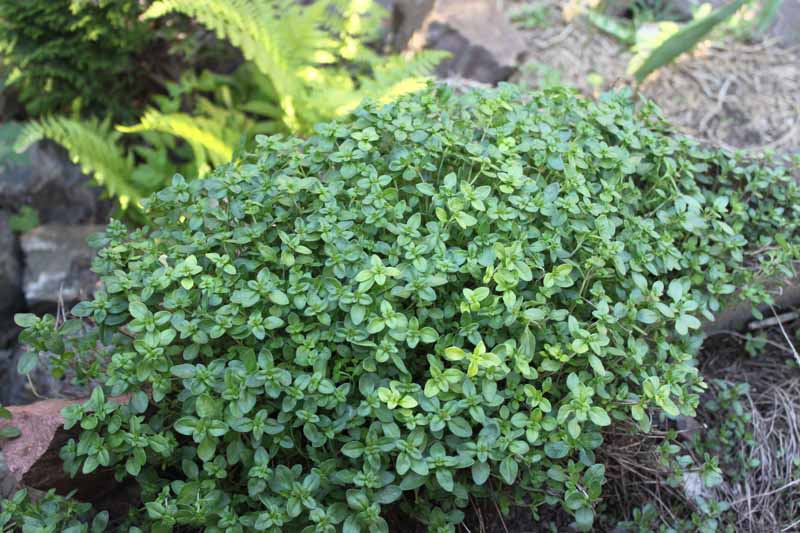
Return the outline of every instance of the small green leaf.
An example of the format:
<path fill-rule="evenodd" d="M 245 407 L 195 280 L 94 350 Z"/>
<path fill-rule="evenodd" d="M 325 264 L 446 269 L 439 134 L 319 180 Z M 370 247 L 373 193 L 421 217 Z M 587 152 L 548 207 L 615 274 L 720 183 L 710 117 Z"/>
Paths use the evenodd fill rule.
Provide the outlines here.
<path fill-rule="evenodd" d="M 144 319 L 148 312 L 147 308 L 142 302 L 136 301 L 132 301 L 129 305 L 129 311 L 131 315 L 136 319 Z"/>
<path fill-rule="evenodd" d="M 589 409 L 589 417 L 592 422 L 597 425 L 602 427 L 607 426 L 611 424 L 611 420 L 606 411 L 600 407 L 594 406 Z"/>
<path fill-rule="evenodd" d="M 576 524 L 579 531 L 590 531 L 592 527 L 594 519 L 594 514 L 592 509 L 584 506 L 578 509 L 575 514 Z"/>
<path fill-rule="evenodd" d="M 13 439 L 19 437 L 21 434 L 20 430 L 16 427 L 10 426 L 0 428 L 0 439 Z"/>
<path fill-rule="evenodd" d="M 175 376 L 182 379 L 189 379 L 194 377 L 196 370 L 194 365 L 190 364 L 182 364 L 180 365 L 176 365 L 171 368 L 170 372 Z"/>
<path fill-rule="evenodd" d="M 19 326 L 23 328 L 27 328 L 32 327 L 38 323 L 39 319 L 35 314 L 27 313 L 19 313 L 14 315 L 14 322 Z"/>
<path fill-rule="evenodd" d="M 24 351 L 20 357 L 17 364 L 17 369 L 19 373 L 23 375 L 27 375 L 34 371 L 38 365 L 39 361 L 38 354 L 30 351 Z"/>
<path fill-rule="evenodd" d="M 658 315 L 655 311 L 648 309 L 640 309 L 637 314 L 637 320 L 645 324 L 654 324 L 659 320 Z"/>
<path fill-rule="evenodd" d="M 500 464 L 500 473 L 505 483 L 509 485 L 513 485 L 516 479 L 518 472 L 518 464 L 511 456 L 507 456 Z"/>
<path fill-rule="evenodd" d="M 472 477 L 475 484 L 479 486 L 484 484 L 488 480 L 490 473 L 490 468 L 487 462 L 478 461 L 474 463 L 471 469 Z"/>
<path fill-rule="evenodd" d="M 146 393 L 142 391 L 136 391 L 131 397 L 130 403 L 135 413 L 139 414 L 144 413 L 147 409 L 149 401 Z"/>
<path fill-rule="evenodd" d="M 559 441 L 554 442 L 550 442 L 546 443 L 544 447 L 545 453 L 549 458 L 554 459 L 560 459 L 567 456 L 569 452 L 569 445 L 565 442 Z"/>
<path fill-rule="evenodd" d="M 447 360 L 452 361 L 459 361 L 463 359 L 466 355 L 463 349 L 456 347 L 449 347 L 444 350 L 444 355 Z"/>

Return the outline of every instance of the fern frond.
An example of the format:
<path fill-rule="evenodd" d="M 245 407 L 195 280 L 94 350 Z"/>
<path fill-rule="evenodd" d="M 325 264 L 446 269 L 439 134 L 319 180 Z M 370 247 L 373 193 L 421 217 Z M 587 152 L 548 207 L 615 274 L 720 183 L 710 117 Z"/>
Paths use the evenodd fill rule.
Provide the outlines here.
<path fill-rule="evenodd" d="M 364 44 L 378 27 L 383 8 L 373 0 L 317 0 L 308 5 L 294 0 L 158 0 L 144 13 L 143 18 L 156 18 L 172 12 L 179 12 L 194 18 L 240 49 L 261 75 L 254 78 L 262 94 L 257 96 L 276 106 L 256 104 L 257 98 L 249 98 L 247 111 L 279 120 L 289 132 L 302 135 L 310 132 L 316 122 L 328 120 L 353 110 L 365 97 L 385 101 L 425 86 L 426 78 L 446 55 L 441 52 L 423 52 L 409 59 L 405 57 L 382 58 Z"/>
<path fill-rule="evenodd" d="M 315 62 L 326 46 L 328 37 L 320 28 L 319 22 L 324 19 L 324 1 L 304 8 L 292 0 L 261 1 L 255 0 L 161 0 L 153 4 L 144 14 L 142 18 L 156 18 L 171 12 L 179 12 L 192 17 L 241 50 L 247 59 L 253 61 L 259 70 L 270 79 L 277 93 L 277 100 L 285 115 L 284 119 L 290 129 L 298 128 L 295 99 L 303 97 L 303 85 L 296 75 L 298 67 Z"/>
<path fill-rule="evenodd" d="M 357 91 L 356 104 L 351 103 L 338 109 L 336 114 L 342 114 L 352 111 L 362 100 L 367 98 L 383 103 L 387 103 L 401 96 L 424 88 L 430 80 L 433 73 L 440 62 L 449 57 L 450 53 L 442 51 L 433 50 L 418 52 L 412 56 L 396 55 L 388 57 L 381 63 L 373 66 L 373 76 L 360 78 L 360 85 Z"/>
<path fill-rule="evenodd" d="M 55 141 L 66 149 L 72 161 L 79 165 L 84 173 L 92 174 L 96 182 L 104 187 L 110 195 L 118 197 L 121 206 L 124 210 L 131 203 L 137 204 L 144 194 L 130 183 L 133 167 L 132 160 L 124 155 L 117 142 L 119 135 L 112 131 L 107 122 L 101 123 L 94 121 L 78 121 L 63 117 L 50 117 L 28 123 L 15 143 L 15 150 L 21 153 L 34 143 L 45 138 Z"/>
<path fill-rule="evenodd" d="M 124 133 L 138 133 L 146 131 L 158 131 L 183 138 L 192 147 L 198 167 L 223 165 L 231 159 L 233 152 L 233 146 L 224 139 L 212 133 L 220 130 L 223 126 L 217 121 L 201 117 L 195 117 L 182 113 L 173 113 L 163 114 L 154 110 L 148 110 L 142 117 L 139 123 L 133 126 L 117 126 L 117 130 Z"/>

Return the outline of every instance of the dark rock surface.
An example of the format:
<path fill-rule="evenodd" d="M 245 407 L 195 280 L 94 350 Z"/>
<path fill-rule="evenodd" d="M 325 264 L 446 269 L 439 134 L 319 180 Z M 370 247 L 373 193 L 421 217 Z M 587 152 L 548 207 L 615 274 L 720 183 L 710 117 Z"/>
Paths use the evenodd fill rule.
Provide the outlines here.
<path fill-rule="evenodd" d="M 509 21 L 496 2 L 484 0 L 395 0 L 383 3 L 391 10 L 391 43 L 395 49 L 402 50 L 436 49 L 449 51 L 453 56 L 439 65 L 438 74 L 443 77 L 460 77 L 491 84 L 506 80 L 519 65 L 528 48 L 522 35 Z"/>
<path fill-rule="evenodd" d="M 75 398 L 87 395 L 89 391 L 84 387 L 70 384 L 69 378 L 58 379 L 54 378 L 49 370 L 47 362 L 48 354 L 41 354 L 39 366 L 26 377 L 17 371 L 18 362 L 26 349 L 23 345 L 6 350 L 0 350 L 0 405 L 8 406 L 29 404 L 43 398 Z"/>
<path fill-rule="evenodd" d="M 0 450 L 0 500 L 12 496 L 17 489 L 17 480 L 11 473 L 5 461 L 4 456 Z"/>
<path fill-rule="evenodd" d="M 7 157 L 5 163 L 0 164 L 0 208 L 15 212 L 22 206 L 30 206 L 36 211 L 42 223 L 56 222 L 66 224 L 73 224 L 105 220 L 109 210 L 108 203 L 99 200 L 100 190 L 88 187 L 89 178 L 83 174 L 77 166 L 71 163 L 62 149 L 50 143 L 40 142 L 34 145 L 21 157 Z"/>
<path fill-rule="evenodd" d="M 35 311 L 44 308 L 52 309 L 61 302 L 68 305 L 91 296 L 97 283 L 97 277 L 88 270 L 95 252 L 87 245 L 87 238 L 103 230 L 103 226 L 89 225 L 75 226 L 56 224 L 46 224 L 26 233 L 20 238 L 25 264 L 23 287 L 25 298 L 30 309 Z"/>
<path fill-rule="evenodd" d="M 19 252 L 16 238 L 9 225 L 8 219 L 11 213 L 0 209 L 0 328 L 4 322 L 3 317 L 8 317 L 21 306 L 22 300 L 22 275 Z"/>
<path fill-rule="evenodd" d="M 775 20 L 767 32 L 768 36 L 774 38 L 783 46 L 800 46 L 800 0 L 783 0 Z"/>

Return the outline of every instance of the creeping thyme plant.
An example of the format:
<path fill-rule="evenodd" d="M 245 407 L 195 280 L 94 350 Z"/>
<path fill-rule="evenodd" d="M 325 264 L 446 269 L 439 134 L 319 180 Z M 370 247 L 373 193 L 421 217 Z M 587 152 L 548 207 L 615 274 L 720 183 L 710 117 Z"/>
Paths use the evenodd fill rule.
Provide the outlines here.
<path fill-rule="evenodd" d="M 149 530 L 386 532 L 388 506 L 421 519 L 431 531 L 453 531 L 471 499 L 490 497 L 538 511 L 558 505 L 573 515 L 578 528 L 590 529 L 603 494 L 604 468 L 594 457 L 611 425 L 648 432 L 654 416 L 693 415 L 704 386 L 694 363 L 702 325 L 730 299 L 769 300 L 759 280 L 788 271 L 798 254 L 799 189 L 787 169 L 755 165 L 673 135 L 651 103 L 636 109 L 626 94 L 611 94 L 594 103 L 563 89 L 523 95 L 509 87 L 457 96 L 437 86 L 384 107 L 368 105 L 342 121 L 319 125 L 310 140 L 260 136 L 257 149 L 199 181 L 179 177 L 145 203 L 154 227 L 131 232 L 115 221 L 107 227 L 94 268 L 104 283 L 94 298 L 71 311 L 81 321 L 55 342 L 51 319 L 19 316 L 35 351 L 61 347 L 61 360 L 89 345 L 99 346 L 97 371 L 101 383 L 87 403 L 65 409 L 66 423 L 83 431 L 61 451 L 67 470 L 89 472 L 101 466 L 138 481 L 144 506 L 136 524 Z M 121 406 L 108 398 L 125 394 L 131 398 Z"/>

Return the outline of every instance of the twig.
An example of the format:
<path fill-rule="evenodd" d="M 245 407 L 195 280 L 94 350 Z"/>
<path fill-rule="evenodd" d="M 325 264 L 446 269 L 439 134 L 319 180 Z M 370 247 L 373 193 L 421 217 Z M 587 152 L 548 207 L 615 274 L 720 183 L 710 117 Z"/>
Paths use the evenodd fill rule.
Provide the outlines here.
<path fill-rule="evenodd" d="M 800 484 L 800 479 L 796 479 L 776 489 L 763 493 L 756 495 L 755 498 L 761 498 L 782 492 L 782 491 L 795 485 Z M 735 501 L 730 504 L 732 505 L 736 505 L 745 501 L 750 498 L 746 497 Z"/>
<path fill-rule="evenodd" d="M 781 323 L 790 322 L 797 319 L 800 315 L 796 312 L 788 312 L 761 320 L 750 322 L 747 327 L 750 331 L 755 330 L 768 328 Z"/>
<path fill-rule="evenodd" d="M 544 50 L 550 48 L 559 43 L 565 40 L 574 30 L 574 26 L 568 24 L 565 29 L 556 36 L 549 40 L 542 43 L 538 42 L 535 42 L 534 45 L 541 50 Z"/>
<path fill-rule="evenodd" d="M 800 520 L 798 520 L 790 524 L 781 530 L 782 533 L 788 531 L 795 530 L 796 526 L 800 525 Z"/>
<path fill-rule="evenodd" d="M 728 335 L 744 340 L 752 340 L 749 336 L 730 330 L 719 330 L 707 335 L 710 337 L 723 334 Z M 768 339 L 757 339 L 760 341 L 780 349 L 789 354 L 793 354 L 793 351 L 788 349 L 783 345 Z"/>
<path fill-rule="evenodd" d="M 721 111 L 723 110 L 726 95 L 731 83 L 732 78 L 728 76 L 723 83 L 717 96 L 716 104 L 700 121 L 697 129 L 701 131 L 705 130 L 709 121 Z"/>
<path fill-rule="evenodd" d="M 497 511 L 497 515 L 499 519 L 503 529 L 505 533 L 509 533 L 509 531 L 507 527 L 503 518 L 503 516 L 497 503 L 496 499 L 492 498 L 493 503 L 496 510 Z"/>
<path fill-rule="evenodd" d="M 42 395 L 39 394 L 34 384 L 30 375 L 30 373 L 29 372 L 26 376 L 29 387 L 31 391 L 35 398 L 40 399 L 40 400 L 45 399 Z"/>
<path fill-rule="evenodd" d="M 796 361 L 800 364 L 800 356 L 794 346 L 785 329 L 779 320 L 778 325 L 786 341 L 791 349 L 792 354 L 794 355 Z M 777 319 L 777 314 L 771 305 L 770 308 Z"/>

